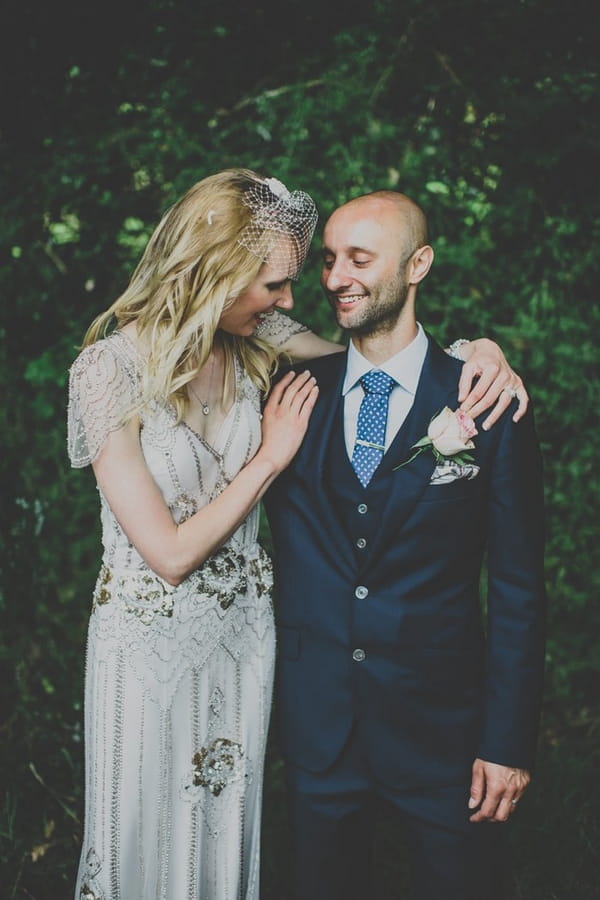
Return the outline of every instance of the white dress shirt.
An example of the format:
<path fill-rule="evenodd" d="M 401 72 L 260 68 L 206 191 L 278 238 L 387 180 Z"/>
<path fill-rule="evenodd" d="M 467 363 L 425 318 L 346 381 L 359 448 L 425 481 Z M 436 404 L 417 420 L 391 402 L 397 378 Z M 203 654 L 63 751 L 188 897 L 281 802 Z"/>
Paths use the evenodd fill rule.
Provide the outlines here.
<path fill-rule="evenodd" d="M 428 346 L 427 338 L 421 325 L 417 323 L 418 333 L 409 345 L 380 365 L 375 366 L 360 353 L 350 341 L 348 349 L 346 373 L 342 389 L 344 400 L 344 427 L 345 445 L 350 460 L 352 456 L 356 437 L 358 414 L 364 394 L 360 378 L 373 369 L 379 369 L 394 379 L 396 383 L 392 389 L 389 400 L 385 442 L 385 450 L 387 451 L 413 405 L 415 395 Z"/>

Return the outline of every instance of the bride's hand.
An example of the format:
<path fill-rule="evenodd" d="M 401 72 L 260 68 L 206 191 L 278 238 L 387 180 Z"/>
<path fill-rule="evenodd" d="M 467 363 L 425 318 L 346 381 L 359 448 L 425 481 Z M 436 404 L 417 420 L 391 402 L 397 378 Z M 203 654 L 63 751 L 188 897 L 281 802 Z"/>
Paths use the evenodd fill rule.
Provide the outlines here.
<path fill-rule="evenodd" d="M 310 415 L 317 399 L 318 389 L 315 379 L 308 370 L 297 375 L 289 371 L 271 390 L 263 411 L 262 424 L 262 443 L 258 455 L 270 459 L 278 471 L 283 470 L 291 461 L 301 443 L 307 428 Z"/>
<path fill-rule="evenodd" d="M 465 361 L 460 378 L 458 399 L 461 404 L 461 409 L 474 419 L 490 407 L 495 406 L 482 425 L 486 431 L 493 425 L 516 397 L 520 402 L 512 420 L 518 422 L 526 412 L 529 404 L 529 397 L 521 378 L 509 365 L 500 346 L 488 338 L 480 338 L 461 346 L 460 352 Z M 476 377 L 476 383 L 471 384 Z"/>

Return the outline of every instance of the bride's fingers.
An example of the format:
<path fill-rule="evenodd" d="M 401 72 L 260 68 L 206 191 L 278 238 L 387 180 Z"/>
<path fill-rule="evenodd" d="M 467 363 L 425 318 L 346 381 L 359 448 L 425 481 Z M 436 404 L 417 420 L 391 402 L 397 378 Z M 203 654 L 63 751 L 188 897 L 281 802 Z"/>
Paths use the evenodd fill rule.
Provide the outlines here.
<path fill-rule="evenodd" d="M 312 384 L 307 385 L 307 390 L 302 402 L 299 412 L 299 418 L 303 423 L 307 421 L 317 400 L 319 389 L 315 379 L 311 379 Z"/>
<path fill-rule="evenodd" d="M 461 404 L 461 409 L 475 419 L 478 414 L 489 406 L 490 402 L 486 402 L 483 398 L 489 399 L 485 395 L 495 393 L 495 400 L 506 380 L 502 372 L 497 371 L 492 367 L 486 367 L 485 370 L 471 374 L 469 371 L 469 377 L 473 380 L 476 376 L 477 380 L 473 383 L 471 382 L 467 395 Z M 467 370 L 468 363 L 463 367 L 463 371 Z"/>
<path fill-rule="evenodd" d="M 309 370 L 296 374 L 292 373 L 293 378 L 286 382 L 283 389 L 280 393 L 278 400 L 280 405 L 291 405 L 300 393 L 304 390 L 309 383 L 314 381 Z"/>
<path fill-rule="evenodd" d="M 283 376 L 277 383 L 270 388 L 267 399 L 267 404 L 279 404 L 283 395 L 287 388 L 291 383 L 295 376 L 293 372 L 290 371 Z"/>
<path fill-rule="evenodd" d="M 525 414 L 529 405 L 529 396 L 523 382 L 519 379 L 520 383 L 518 387 L 515 388 L 516 396 L 519 402 L 519 405 L 517 410 L 513 416 L 513 421 L 518 422 Z"/>

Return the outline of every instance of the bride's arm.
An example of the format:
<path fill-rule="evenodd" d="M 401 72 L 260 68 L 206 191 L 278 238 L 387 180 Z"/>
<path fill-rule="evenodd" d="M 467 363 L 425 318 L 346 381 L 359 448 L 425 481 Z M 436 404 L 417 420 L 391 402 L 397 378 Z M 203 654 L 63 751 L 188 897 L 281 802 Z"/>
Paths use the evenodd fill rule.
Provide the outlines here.
<path fill-rule="evenodd" d="M 241 523 L 296 452 L 304 435 L 318 392 L 314 379 L 306 372 L 296 376 L 289 372 L 273 387 L 263 411 L 262 424 L 262 443 L 255 456 L 246 464 L 217 497 L 181 524 L 175 522 L 159 488 L 147 466 L 140 446 L 138 421 L 134 419 L 122 427 L 109 433 L 99 454 L 92 463 L 98 486 L 128 539 L 152 570 L 170 584 L 177 585 L 219 548 Z"/>
<path fill-rule="evenodd" d="M 344 345 L 322 338 L 312 331 L 308 330 L 304 330 L 291 336 L 281 348 L 295 362 L 299 362 L 331 354 L 335 352 L 341 352 L 346 349 Z"/>

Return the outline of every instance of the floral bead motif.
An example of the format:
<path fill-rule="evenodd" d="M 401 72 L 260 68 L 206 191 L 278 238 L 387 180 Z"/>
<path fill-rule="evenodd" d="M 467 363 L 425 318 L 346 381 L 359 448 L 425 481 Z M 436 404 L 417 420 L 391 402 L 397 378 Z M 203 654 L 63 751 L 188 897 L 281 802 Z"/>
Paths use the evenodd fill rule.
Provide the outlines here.
<path fill-rule="evenodd" d="M 86 854 L 85 863 L 85 875 L 81 885 L 79 894 L 80 900 L 104 900 L 104 893 L 99 890 L 94 884 L 95 876 L 99 873 L 102 868 L 102 863 L 100 858 L 92 846 Z"/>
<path fill-rule="evenodd" d="M 106 604 L 110 599 L 110 589 L 108 586 L 112 580 L 112 571 L 106 566 L 102 566 L 97 581 L 94 596 L 94 603 L 100 605 Z"/>
<path fill-rule="evenodd" d="M 207 747 L 201 748 L 193 757 L 192 783 L 194 787 L 206 787 L 215 797 L 219 796 L 226 786 L 240 780 L 244 777 L 244 752 L 241 744 L 226 738 L 217 738 Z"/>
<path fill-rule="evenodd" d="M 224 547 L 207 560 L 197 574 L 197 591 L 207 593 L 218 592 L 220 609 L 227 610 L 238 596 L 246 592 L 248 583 L 246 558 L 242 553 L 234 551 L 229 547 Z"/>
<path fill-rule="evenodd" d="M 94 593 L 94 607 L 107 604 L 114 598 L 124 603 L 127 612 L 139 618 L 143 624 L 150 625 L 157 615 L 171 617 L 173 613 L 174 600 L 173 595 L 174 588 L 150 570 L 133 571 L 117 576 L 108 566 L 102 566 Z"/>
<path fill-rule="evenodd" d="M 250 561 L 249 568 L 250 575 L 254 582 L 257 595 L 260 598 L 271 593 L 273 585 L 273 570 L 272 563 L 269 557 L 263 552 L 261 556 L 255 558 Z"/>
<path fill-rule="evenodd" d="M 211 695 L 209 702 L 209 708 L 213 716 L 218 717 L 224 707 L 225 701 L 225 697 L 223 691 L 216 685 Z"/>
<path fill-rule="evenodd" d="M 227 611 L 237 598 L 246 594 L 251 580 L 259 598 L 269 594 L 273 585 L 272 565 L 267 555 L 262 550 L 259 556 L 250 559 L 243 553 L 227 544 L 210 557 L 199 569 L 187 577 L 186 582 L 197 594 L 216 597 L 220 610 Z M 157 616 L 172 618 L 177 588 L 169 584 L 149 569 L 133 570 L 120 573 L 113 571 L 110 567 L 102 565 L 94 593 L 94 608 L 109 603 L 113 598 L 123 603 L 126 612 L 137 617 L 145 625 L 151 625 Z"/>
<path fill-rule="evenodd" d="M 179 524 L 183 523 L 193 516 L 198 510 L 198 503 L 194 498 L 185 493 L 181 493 L 170 502 L 170 508 L 174 511 L 178 512 L 177 520 Z"/>
<path fill-rule="evenodd" d="M 151 624 L 156 616 L 172 617 L 174 604 L 173 591 L 173 586 L 169 585 L 152 572 L 145 572 L 135 576 L 126 576 L 118 579 L 119 588 L 123 591 L 122 598 L 125 602 L 127 612 L 137 616 L 143 624 L 147 625 Z M 132 599 L 131 591 L 133 587 L 134 594 Z"/>
<path fill-rule="evenodd" d="M 81 886 L 80 892 L 80 896 L 81 900 L 102 900 L 102 896 L 94 891 L 88 884 L 84 882 Z"/>

